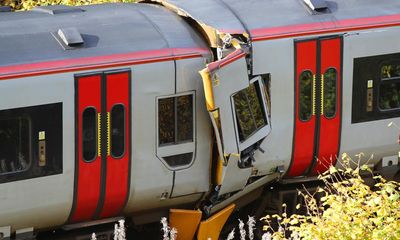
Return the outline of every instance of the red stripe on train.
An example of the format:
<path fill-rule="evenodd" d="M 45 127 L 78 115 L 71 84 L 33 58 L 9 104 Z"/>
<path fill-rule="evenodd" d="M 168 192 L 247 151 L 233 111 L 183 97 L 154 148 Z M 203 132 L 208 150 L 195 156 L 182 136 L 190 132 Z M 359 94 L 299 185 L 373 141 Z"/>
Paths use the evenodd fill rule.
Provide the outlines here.
<path fill-rule="evenodd" d="M 250 31 L 253 41 L 259 41 L 283 38 L 295 37 L 307 35 L 321 34 L 325 34 L 339 32 L 343 32 L 360 30 L 374 28 L 390 27 L 395 26 L 400 26 L 400 14 L 391 15 L 374 17 L 341 20 L 333 22 L 320 22 L 316 23 L 300 24 L 278 27 L 265 28 L 255 29 Z"/>
<path fill-rule="evenodd" d="M 198 48 L 176 48 L 172 49 L 167 49 L 144 51 L 110 55 L 60 60 L 54 61 L 38 62 L 25 64 L 6 66 L 0 66 L 0 80 L 50 74 L 65 72 L 89 70 L 99 68 L 106 68 L 124 66 L 138 64 L 143 64 L 156 62 L 178 60 L 183 59 L 200 57 L 209 53 L 208 49 Z"/>

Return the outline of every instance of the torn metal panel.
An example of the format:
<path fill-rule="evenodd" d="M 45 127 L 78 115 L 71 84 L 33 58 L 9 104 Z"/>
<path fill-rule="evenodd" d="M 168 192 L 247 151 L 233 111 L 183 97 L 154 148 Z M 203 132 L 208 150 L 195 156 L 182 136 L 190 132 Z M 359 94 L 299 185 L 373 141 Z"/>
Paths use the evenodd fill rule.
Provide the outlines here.
<path fill-rule="evenodd" d="M 250 176 L 251 176 L 252 168 L 248 168 L 242 169 L 238 167 L 238 163 L 240 160 L 240 155 L 238 154 L 231 154 L 229 157 L 228 164 L 223 170 L 223 175 L 221 183 L 221 187 L 219 193 L 221 195 L 232 192 L 244 189 Z"/>
<path fill-rule="evenodd" d="M 220 129 L 214 129 L 216 133 L 220 134 L 223 140 L 223 155 L 228 155 L 232 153 L 239 154 L 236 142 L 235 123 L 232 110 L 231 96 L 235 93 L 249 86 L 249 81 L 247 68 L 247 64 L 245 58 L 245 53 L 242 49 L 237 49 L 222 60 L 214 62 L 207 65 L 207 68 L 200 72 L 203 77 L 204 88 L 206 99 L 207 107 L 209 111 L 218 109 L 219 113 Z"/>
<path fill-rule="evenodd" d="M 210 63 L 200 73 L 202 77 L 207 109 L 214 129 L 218 152 L 218 157 L 216 166 L 213 170 L 216 177 L 214 184 L 220 186 L 219 191 L 220 196 L 227 193 L 238 191 L 244 189 L 252 173 L 252 162 L 256 161 L 255 156 L 255 152 L 264 150 L 259 148 L 260 144 L 265 138 L 271 130 L 268 118 L 268 110 L 266 101 L 266 97 L 262 90 L 264 87 L 260 76 L 256 77 L 251 80 L 249 78 L 248 67 L 246 59 L 246 52 L 242 49 L 236 39 L 232 39 L 231 44 L 236 50 L 232 48 L 226 50 L 232 52 L 220 60 Z M 255 89 L 256 83 L 259 89 L 258 97 L 260 102 L 259 106 L 260 112 L 265 112 L 265 124 L 252 132 L 252 134 L 243 139 L 240 138 L 240 129 L 235 100 L 235 96 L 241 92 L 246 95 L 249 89 Z"/>
<path fill-rule="evenodd" d="M 237 49 L 221 60 L 210 63 L 200 73 L 203 79 L 203 83 L 207 109 L 210 114 L 210 118 L 214 129 L 218 152 L 217 167 L 213 169 L 215 177 L 214 184 L 221 186 L 220 190 L 220 194 L 236 191 L 244 188 L 251 173 L 251 168 L 244 169 L 240 169 L 238 164 L 240 160 L 240 152 L 236 141 L 235 124 L 235 120 L 233 114 L 232 102 L 231 98 L 233 94 L 249 86 L 249 81 L 247 72 L 247 65 L 245 57 L 246 53 L 241 49 Z"/>
<path fill-rule="evenodd" d="M 161 4 L 181 16 L 189 18 L 195 21 L 201 28 L 208 39 L 210 46 L 214 48 L 221 47 L 223 46 L 223 39 L 226 34 L 243 36 L 248 40 L 249 35 L 243 25 L 237 18 L 234 13 L 229 10 L 223 2 L 214 0 L 191 1 L 183 0 L 146 0 L 142 2 L 153 2 Z"/>

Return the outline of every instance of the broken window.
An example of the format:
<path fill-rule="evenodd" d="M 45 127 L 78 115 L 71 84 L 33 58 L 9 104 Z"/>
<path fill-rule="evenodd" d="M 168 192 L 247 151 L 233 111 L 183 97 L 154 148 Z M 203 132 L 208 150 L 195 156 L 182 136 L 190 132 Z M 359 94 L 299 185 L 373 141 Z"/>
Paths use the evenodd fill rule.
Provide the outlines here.
<path fill-rule="evenodd" d="M 263 127 L 267 124 L 266 117 L 261 99 L 262 99 L 259 85 L 256 81 L 247 88 L 240 91 L 233 96 L 234 103 L 237 120 L 237 125 L 239 134 L 239 138 L 242 143 L 244 141 L 258 130 Z"/>

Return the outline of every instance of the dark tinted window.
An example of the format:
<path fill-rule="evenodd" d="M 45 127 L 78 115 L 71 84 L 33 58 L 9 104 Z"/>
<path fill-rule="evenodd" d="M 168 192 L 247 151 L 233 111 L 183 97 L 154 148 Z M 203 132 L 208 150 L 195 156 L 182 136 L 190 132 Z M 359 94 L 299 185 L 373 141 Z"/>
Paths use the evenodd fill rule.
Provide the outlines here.
<path fill-rule="evenodd" d="M 192 160 L 193 156 L 193 153 L 184 153 L 186 154 L 181 154 L 170 156 L 164 157 L 164 160 L 169 164 L 167 165 L 174 166 L 180 166 L 189 164 Z"/>
<path fill-rule="evenodd" d="M 158 99 L 158 117 L 159 145 L 176 144 L 184 142 L 193 141 L 193 94 L 174 97 Z"/>
<path fill-rule="evenodd" d="M 385 80 L 380 84 L 379 89 L 379 106 L 381 110 L 387 110 L 396 109 L 400 108 L 400 81 L 391 81 Z"/>
<path fill-rule="evenodd" d="M 96 155 L 97 141 L 96 122 L 96 114 L 97 114 L 95 109 L 91 107 L 84 110 L 82 118 L 82 127 L 83 155 L 83 159 L 86 161 L 91 161 L 95 159 Z"/>
<path fill-rule="evenodd" d="M 400 78 L 400 63 L 392 63 L 388 64 L 384 64 L 381 68 L 381 78 L 384 79 L 396 78 Z"/>
<path fill-rule="evenodd" d="M 0 183 L 9 182 L 63 173 L 62 172 L 63 141 L 62 114 L 62 103 L 54 103 L 50 104 L 11 109 L 0 110 Z"/>
<path fill-rule="evenodd" d="M 312 114 L 312 107 L 313 102 L 312 95 L 313 75 L 311 71 L 305 71 L 301 73 L 299 81 L 299 116 L 300 120 L 304 121 L 308 121 L 311 118 Z"/>
<path fill-rule="evenodd" d="M 257 83 L 253 83 L 247 88 L 240 91 L 233 96 L 237 121 L 238 128 L 239 132 L 239 137 L 240 141 L 244 141 L 259 129 L 266 125 L 266 120 L 261 99 L 260 89 Z"/>
<path fill-rule="evenodd" d="M 184 96 L 180 96 L 176 98 L 177 103 L 177 141 L 179 142 L 188 141 L 192 141 L 193 139 L 193 96 L 191 95 L 186 95 Z"/>
<path fill-rule="evenodd" d="M 380 119 L 395 118 L 400 117 L 400 53 L 396 53 L 392 54 L 381 55 L 358 58 L 354 59 L 353 91 L 352 96 L 352 123 L 371 121 Z"/>
<path fill-rule="evenodd" d="M 324 74 L 324 97 L 323 102 L 324 100 L 324 114 L 327 118 L 331 118 L 335 116 L 336 112 L 337 98 L 337 73 L 336 69 L 332 68 L 329 68 Z"/>
<path fill-rule="evenodd" d="M 31 159 L 30 158 L 30 126 L 28 118 L 13 118 L 11 119 L 6 119 L 0 120 L 0 174 L 10 173 L 24 171 L 29 167 Z"/>
<path fill-rule="evenodd" d="M 379 99 L 378 101 L 380 110 L 391 110 L 400 108 L 400 61 L 396 61 L 398 62 L 393 62 L 384 64 L 381 68 L 381 81 L 379 87 Z"/>
<path fill-rule="evenodd" d="M 158 104 L 158 108 L 159 136 L 159 144 L 162 145 L 172 143 L 176 142 L 175 141 L 175 103 L 173 96 L 172 98 L 167 98 L 159 99 Z"/>
<path fill-rule="evenodd" d="M 125 149 L 125 108 L 122 104 L 118 104 L 113 107 L 111 111 L 111 152 L 112 156 L 118 158 L 123 156 Z"/>

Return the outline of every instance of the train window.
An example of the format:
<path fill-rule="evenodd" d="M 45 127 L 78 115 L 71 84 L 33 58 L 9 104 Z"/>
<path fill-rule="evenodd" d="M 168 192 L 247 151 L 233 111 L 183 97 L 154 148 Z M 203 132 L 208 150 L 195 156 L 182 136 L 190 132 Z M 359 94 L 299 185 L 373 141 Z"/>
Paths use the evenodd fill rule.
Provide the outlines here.
<path fill-rule="evenodd" d="M 0 112 L 0 183 L 10 182 L 62 173 L 63 139 L 62 134 L 63 130 L 62 121 L 62 103 L 53 103 L 49 104 L 2 110 Z"/>
<path fill-rule="evenodd" d="M 267 123 L 264 111 L 263 110 L 261 98 L 260 88 L 258 83 L 254 82 L 247 88 L 240 91 L 233 96 L 234 104 L 237 118 L 237 122 L 239 133 L 239 138 L 242 143 L 244 141 L 259 129 L 266 125 Z"/>
<path fill-rule="evenodd" d="M 125 109 L 124 105 L 120 104 L 116 104 L 118 105 L 114 105 L 111 111 L 111 155 L 116 158 L 120 158 L 124 155 L 125 147 Z"/>
<path fill-rule="evenodd" d="M 176 142 L 175 141 L 175 122 L 174 118 L 175 116 L 174 107 L 175 99 L 176 98 L 172 97 L 171 98 L 167 98 L 159 99 L 158 102 L 158 108 L 159 136 L 159 145 L 163 145 Z"/>
<path fill-rule="evenodd" d="M 400 108 L 400 63 L 391 63 L 382 65 L 381 70 L 381 82 L 379 88 L 379 108 L 382 110 L 389 110 L 396 109 Z"/>
<path fill-rule="evenodd" d="M 158 107 L 159 145 L 177 144 L 185 142 L 189 142 L 193 141 L 193 94 L 188 95 L 184 95 L 175 97 L 163 98 L 158 100 Z"/>
<path fill-rule="evenodd" d="M 299 116 L 300 120 L 305 121 L 307 121 L 311 119 L 312 113 L 312 101 L 313 101 L 312 97 L 312 93 L 313 75 L 311 71 L 307 70 L 308 71 L 304 71 L 300 74 L 299 81 L 299 86 L 300 90 L 299 97 Z"/>
<path fill-rule="evenodd" d="M 180 96 L 176 98 L 177 109 L 176 113 L 177 117 L 177 141 L 179 142 L 192 141 L 193 139 L 193 96 L 191 95 L 183 95 L 185 96 Z"/>
<path fill-rule="evenodd" d="M 84 109 L 82 116 L 82 138 L 83 144 L 82 148 L 83 158 L 86 161 L 92 161 L 94 160 L 96 156 L 97 140 L 97 135 L 96 128 L 97 130 L 96 112 L 95 108 L 91 107 Z"/>
<path fill-rule="evenodd" d="M 337 70 L 333 68 L 329 68 L 324 74 L 324 100 L 323 98 L 324 104 L 324 113 L 325 117 L 330 118 L 334 117 L 336 113 L 337 91 Z"/>
<path fill-rule="evenodd" d="M 19 172 L 26 170 L 29 166 L 31 161 L 29 151 L 30 153 L 30 142 L 31 138 L 29 118 L 25 118 L 17 117 L 18 118 L 4 119 L 0 120 L 0 174 L 12 173 Z"/>
<path fill-rule="evenodd" d="M 400 63 L 394 63 L 390 64 L 386 64 L 381 67 L 381 79 L 385 80 L 387 79 L 400 78 Z"/>
<path fill-rule="evenodd" d="M 356 123 L 381 119 L 400 117 L 400 53 L 395 53 L 393 54 L 380 55 L 358 58 L 354 59 L 353 101 L 352 108 L 352 123 Z"/>
<path fill-rule="evenodd" d="M 400 81 L 392 82 L 394 81 L 385 81 L 380 84 L 379 89 L 379 108 L 382 110 L 388 110 L 399 109 L 400 107 Z"/>

